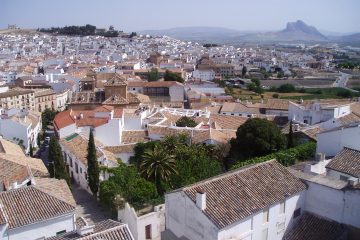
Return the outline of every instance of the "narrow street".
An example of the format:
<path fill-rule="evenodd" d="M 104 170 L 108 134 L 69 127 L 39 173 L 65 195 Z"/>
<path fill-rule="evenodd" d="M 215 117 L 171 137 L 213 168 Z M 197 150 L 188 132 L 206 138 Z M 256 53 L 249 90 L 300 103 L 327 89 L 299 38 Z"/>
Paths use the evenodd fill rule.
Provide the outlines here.
<path fill-rule="evenodd" d="M 77 205 L 76 210 L 76 217 L 82 217 L 90 224 L 98 222 L 107 219 L 111 219 L 112 217 L 109 211 L 102 206 L 93 196 L 86 191 L 80 188 L 80 186 L 75 184 L 72 184 L 72 192 Z"/>

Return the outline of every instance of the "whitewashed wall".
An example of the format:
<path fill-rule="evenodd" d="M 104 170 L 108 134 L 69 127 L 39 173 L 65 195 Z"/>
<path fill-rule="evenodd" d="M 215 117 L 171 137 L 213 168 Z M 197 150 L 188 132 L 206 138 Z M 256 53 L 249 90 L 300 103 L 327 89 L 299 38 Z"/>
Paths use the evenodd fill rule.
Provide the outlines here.
<path fill-rule="evenodd" d="M 7 231 L 4 236 L 4 239 L 11 240 L 22 240 L 26 239 L 29 240 L 33 240 L 38 239 L 43 237 L 47 238 L 52 236 L 56 236 L 56 233 L 61 231 L 66 230 L 67 232 L 75 230 L 75 211 L 74 213 L 43 221 L 33 224 L 10 230 Z"/>
<path fill-rule="evenodd" d="M 165 229 L 165 205 L 161 205 L 157 206 L 158 211 L 154 211 L 147 214 L 138 217 L 135 211 L 128 203 L 126 203 L 124 209 L 118 211 L 118 221 L 128 224 L 130 230 L 133 235 L 135 240 L 146 240 L 145 229 L 146 225 L 151 225 L 151 240 L 161 240 L 161 234 Z"/>

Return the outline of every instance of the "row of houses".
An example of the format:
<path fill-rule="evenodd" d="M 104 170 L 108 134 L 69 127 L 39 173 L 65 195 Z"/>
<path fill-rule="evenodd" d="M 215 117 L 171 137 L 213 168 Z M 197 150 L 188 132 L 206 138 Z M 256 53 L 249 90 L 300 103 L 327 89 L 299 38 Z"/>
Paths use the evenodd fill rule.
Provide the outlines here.
<path fill-rule="evenodd" d="M 0 239 L 23 240 L 47 239 L 52 240 L 87 239 L 132 240 L 134 239 L 127 225 L 110 219 L 101 221 L 94 224 L 81 217 L 76 216 L 77 205 L 70 189 L 65 181 L 52 178 L 49 178 L 49 174 L 47 169 L 41 159 L 26 157 L 22 150 L 18 145 L 0 138 Z"/>

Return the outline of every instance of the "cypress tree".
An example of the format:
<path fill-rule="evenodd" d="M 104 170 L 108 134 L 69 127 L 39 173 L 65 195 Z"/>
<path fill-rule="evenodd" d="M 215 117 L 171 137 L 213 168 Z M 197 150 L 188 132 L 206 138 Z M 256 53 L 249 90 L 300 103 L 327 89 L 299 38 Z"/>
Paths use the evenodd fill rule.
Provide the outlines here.
<path fill-rule="evenodd" d="M 66 164 L 64 160 L 60 145 L 59 144 L 57 140 L 53 135 L 50 140 L 49 147 L 48 160 L 49 162 L 48 169 L 51 177 L 54 177 L 58 179 L 62 179 L 66 180 L 67 183 L 70 187 L 70 178 L 68 173 L 66 169 Z"/>
<path fill-rule="evenodd" d="M 292 119 L 290 122 L 290 125 L 288 137 L 287 148 L 290 149 L 288 148 L 292 148 L 294 147 L 293 134 Z"/>
<path fill-rule="evenodd" d="M 88 147 L 87 151 L 88 151 L 87 155 L 88 173 L 88 183 L 91 190 L 95 197 L 97 194 L 99 186 L 99 176 L 100 172 L 96 154 L 96 150 L 93 133 L 91 129 L 89 136 Z"/>
<path fill-rule="evenodd" d="M 29 153 L 30 157 L 33 157 L 33 149 L 32 144 L 30 141 L 29 149 Z"/>

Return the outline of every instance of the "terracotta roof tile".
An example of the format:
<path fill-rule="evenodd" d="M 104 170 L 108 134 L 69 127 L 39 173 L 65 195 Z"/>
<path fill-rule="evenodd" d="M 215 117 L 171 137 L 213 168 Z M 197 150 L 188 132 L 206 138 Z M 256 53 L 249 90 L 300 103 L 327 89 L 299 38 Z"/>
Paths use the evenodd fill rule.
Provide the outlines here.
<path fill-rule="evenodd" d="M 346 147 L 336 155 L 326 166 L 326 168 L 348 174 L 355 177 L 360 178 L 360 151 L 354 150 Z"/>
<path fill-rule="evenodd" d="M 293 229 L 292 229 L 286 233 L 283 239 L 286 240 L 334 240 L 343 239 L 345 233 L 346 235 L 347 230 L 345 226 L 336 222 L 319 217 L 309 213 L 305 212 L 298 221 L 295 225 Z"/>
<path fill-rule="evenodd" d="M 295 177 L 283 166 L 275 160 L 272 160 L 267 162 L 258 164 L 243 168 L 214 177 L 184 188 L 182 190 L 194 203 L 196 200 L 196 188 L 201 187 L 206 194 L 206 209 L 202 212 L 220 229 L 224 228 L 249 216 L 269 207 L 269 206 L 306 189 L 306 185 L 301 181 Z"/>
<path fill-rule="evenodd" d="M 3 207 L 2 209 L 6 217 L 7 221 L 9 225 L 9 229 L 11 229 L 27 225 L 57 217 L 62 215 L 67 214 L 75 213 L 75 207 L 53 196 L 48 194 L 34 186 L 28 186 L 0 193 L 0 202 Z M 4 224 L 4 222 L 0 222 L 0 224 Z"/>
<path fill-rule="evenodd" d="M 46 240 L 76 240 L 74 239 L 83 240 L 98 240 L 102 239 L 111 240 L 134 240 L 128 228 L 125 224 L 111 220 L 105 220 L 95 224 L 93 233 L 89 233 L 84 236 L 79 235 L 76 231 L 68 232 L 58 236 L 54 237 L 47 238 Z M 87 222 L 79 224 L 81 226 L 86 226 Z"/>

